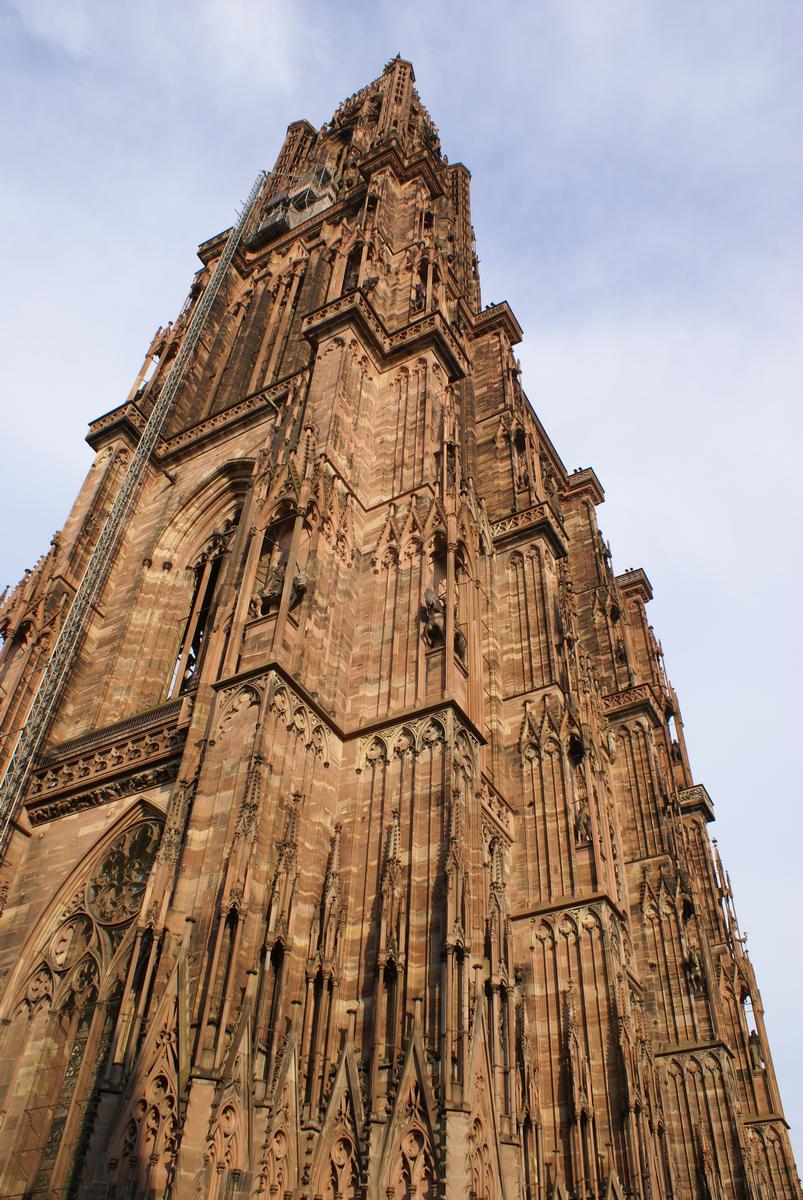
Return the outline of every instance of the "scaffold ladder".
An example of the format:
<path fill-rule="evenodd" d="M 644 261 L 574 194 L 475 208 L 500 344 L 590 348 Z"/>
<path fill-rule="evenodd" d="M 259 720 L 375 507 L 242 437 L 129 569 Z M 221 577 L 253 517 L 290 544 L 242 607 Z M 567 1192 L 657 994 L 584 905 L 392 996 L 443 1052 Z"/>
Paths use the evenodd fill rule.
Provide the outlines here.
<path fill-rule="evenodd" d="M 86 567 L 36 692 L 0 785 L 0 863 L 4 860 L 12 827 L 32 765 L 50 726 L 67 676 L 80 648 L 92 609 L 99 597 L 158 440 L 206 321 L 242 238 L 266 178 L 265 172 L 259 172 L 236 224 L 230 231 L 221 255 L 197 305 L 183 337 L 180 348 L 162 386 Z"/>

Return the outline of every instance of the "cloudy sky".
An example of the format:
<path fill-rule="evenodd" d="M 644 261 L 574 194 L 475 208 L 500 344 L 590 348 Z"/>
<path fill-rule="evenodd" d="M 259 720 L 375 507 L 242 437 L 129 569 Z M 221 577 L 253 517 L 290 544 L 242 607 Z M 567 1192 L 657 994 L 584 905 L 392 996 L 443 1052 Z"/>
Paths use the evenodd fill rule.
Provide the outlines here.
<path fill-rule="evenodd" d="M 569 467 L 593 465 L 608 492 L 600 517 L 618 568 L 644 566 L 657 593 L 650 610 L 681 700 L 695 773 L 716 801 L 718 834 L 758 973 L 788 1117 L 803 1147 L 803 1048 L 799 1015 L 803 962 L 794 919 L 800 910 L 803 821 L 798 778 L 801 566 L 799 548 L 803 275 L 801 131 L 803 124 L 803 7 L 795 0 L 568 0 L 354 3 L 271 0 L 138 0 L 0 0 L 0 218 L 3 232 L 2 429 L 0 584 L 15 583 L 60 526 L 91 458 L 82 438 L 87 421 L 123 401 L 155 327 L 176 316 L 195 267 L 195 245 L 230 224 L 258 169 L 272 166 L 287 123 L 302 116 L 319 126 L 343 98 L 376 76 L 397 51 L 413 61 L 420 93 L 440 129 L 446 154 L 470 167 L 485 302 L 508 299 L 527 333 L 521 352 L 526 390 Z"/>

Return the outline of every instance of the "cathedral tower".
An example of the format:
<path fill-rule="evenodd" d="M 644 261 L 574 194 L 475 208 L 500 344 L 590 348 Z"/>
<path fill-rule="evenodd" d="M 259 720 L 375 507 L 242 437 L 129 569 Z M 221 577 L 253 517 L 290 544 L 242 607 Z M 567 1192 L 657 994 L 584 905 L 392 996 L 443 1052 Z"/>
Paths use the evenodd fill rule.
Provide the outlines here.
<path fill-rule="evenodd" d="M 643 569 L 616 574 L 596 516 L 604 494 L 593 469 L 568 472 L 525 396 L 514 348 L 523 334 L 507 303 L 482 307 L 465 166 L 448 163 L 407 61 L 397 58 L 318 130 L 297 121 L 235 230 L 209 239 L 183 311 L 155 335 L 126 401 L 90 425 L 95 460 L 62 532 L 0 609 L 0 766 L 8 765 L 27 715 L 47 732 L 9 801 L 0 890 L 0 1195 L 5 1197 L 347 1200 L 604 1200 L 801 1200 L 755 980 L 737 923 L 728 878 L 707 833 L 713 804 L 690 770 L 679 706 L 646 612 L 652 589 Z"/>

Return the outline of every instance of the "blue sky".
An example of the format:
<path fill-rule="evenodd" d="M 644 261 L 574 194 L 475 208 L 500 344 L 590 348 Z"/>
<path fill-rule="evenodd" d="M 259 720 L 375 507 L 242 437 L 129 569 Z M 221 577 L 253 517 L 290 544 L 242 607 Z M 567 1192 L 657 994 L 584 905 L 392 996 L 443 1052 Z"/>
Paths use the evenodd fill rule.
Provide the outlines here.
<path fill-rule="evenodd" d="M 794 756 L 799 743 L 800 472 L 803 281 L 801 127 L 803 123 L 803 7 L 793 1 L 569 0 L 369 4 L 241 0 L 105 3 L 101 0 L 0 0 L 0 210 L 5 309 L 0 329 L 3 365 L 0 584 L 15 583 L 61 525 L 91 457 L 82 440 L 87 421 L 123 401 L 155 327 L 174 317 L 190 284 L 197 243 L 230 223 L 258 168 L 271 167 L 288 122 L 303 116 L 318 125 L 398 51 L 414 62 L 420 94 L 441 131 L 445 153 L 469 166 L 485 301 L 508 299 L 527 333 L 521 352 L 526 390 L 569 467 L 594 465 L 608 493 L 599 517 L 619 568 L 644 565 L 657 592 L 650 612 L 682 703 L 695 773 L 716 800 L 718 834 L 758 973 L 788 1117 L 801 1146 L 803 1058 L 798 1013 L 803 957 L 788 932 L 801 897 L 800 854 L 803 820 Z"/>

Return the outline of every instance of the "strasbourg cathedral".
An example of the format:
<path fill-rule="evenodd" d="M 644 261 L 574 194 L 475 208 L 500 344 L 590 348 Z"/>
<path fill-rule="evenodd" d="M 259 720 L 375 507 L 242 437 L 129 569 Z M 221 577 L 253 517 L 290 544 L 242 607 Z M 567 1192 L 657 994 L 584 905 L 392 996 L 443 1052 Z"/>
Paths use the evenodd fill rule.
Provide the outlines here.
<path fill-rule="evenodd" d="M 514 349 L 523 334 L 508 304 L 481 305 L 466 167 L 446 160 L 408 62 L 397 58 L 321 127 L 292 123 L 272 173 L 261 175 L 237 226 L 200 245 L 201 266 L 177 320 L 157 331 L 126 401 L 89 426 L 95 459 L 62 532 L 0 607 L 0 762 L 8 777 L 45 683 L 53 696 L 45 733 L 14 796 L 7 788 L 0 895 L 0 1197 L 263 1200 L 801 1200 L 752 965 L 735 916 L 730 884 L 708 832 L 713 802 L 691 773 L 679 706 L 646 611 L 652 588 L 643 569 L 616 574 L 596 517 L 604 492 L 592 468 L 568 472 L 525 395 Z M 116 543 L 105 537 L 117 497 L 136 486 Z M 58 656 L 93 571 L 100 589 L 73 624 L 74 654 Z"/>

